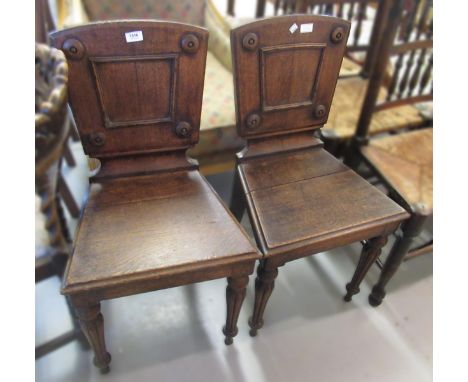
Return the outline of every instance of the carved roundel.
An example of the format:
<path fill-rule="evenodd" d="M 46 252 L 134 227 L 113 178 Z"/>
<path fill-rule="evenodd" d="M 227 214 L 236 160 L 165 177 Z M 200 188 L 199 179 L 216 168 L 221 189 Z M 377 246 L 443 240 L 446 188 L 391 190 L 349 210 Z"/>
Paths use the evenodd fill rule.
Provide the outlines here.
<path fill-rule="evenodd" d="M 183 122 L 179 122 L 175 130 L 177 136 L 182 139 L 190 137 L 192 133 L 192 129 L 193 130 L 191 126 L 188 122 L 182 121 Z"/>
<path fill-rule="evenodd" d="M 243 47 L 248 50 L 255 50 L 257 46 L 258 42 L 258 38 L 256 34 L 251 32 L 245 35 L 243 39 Z"/>
<path fill-rule="evenodd" d="M 103 146 L 105 143 L 105 134 L 101 133 L 93 133 L 88 136 L 89 143 L 96 147 L 98 147 Z"/>
<path fill-rule="evenodd" d="M 246 122 L 247 127 L 251 129 L 255 129 L 258 128 L 261 122 L 261 118 L 259 114 L 253 113 L 247 117 Z"/>
<path fill-rule="evenodd" d="M 344 36 L 344 31 L 342 27 L 339 27 L 334 29 L 331 35 L 331 39 L 333 43 L 338 43 L 342 41 Z"/>
<path fill-rule="evenodd" d="M 314 115 L 315 117 L 320 119 L 324 117 L 326 114 L 326 107 L 323 105 L 319 105 L 315 108 L 314 113 Z"/>
<path fill-rule="evenodd" d="M 184 52 L 189 53 L 194 53 L 198 50 L 199 46 L 199 41 L 198 37 L 193 34 L 188 34 L 184 35 L 181 41 L 181 47 Z"/>
<path fill-rule="evenodd" d="M 73 39 L 68 39 L 63 43 L 62 48 L 62 49 L 67 57 L 68 58 L 74 60 L 78 60 L 82 58 L 84 56 L 85 52 L 85 48 L 83 44 L 79 40 L 72 38 Z"/>

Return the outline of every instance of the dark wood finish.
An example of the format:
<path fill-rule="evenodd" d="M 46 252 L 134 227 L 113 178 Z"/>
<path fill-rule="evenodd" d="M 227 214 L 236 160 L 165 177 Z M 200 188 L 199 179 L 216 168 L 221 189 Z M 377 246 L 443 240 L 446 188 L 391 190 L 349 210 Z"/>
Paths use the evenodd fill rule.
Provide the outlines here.
<path fill-rule="evenodd" d="M 70 66 L 69 99 L 86 154 L 100 159 L 101 167 L 91 180 L 90 195 L 82 216 L 71 259 L 68 264 L 62 292 L 71 297 L 82 327 L 95 353 L 95 365 L 103 372 L 109 371 L 110 356 L 106 349 L 102 316 L 98 304 L 103 300 L 219 278 L 227 278 L 227 316 L 224 331 L 226 344 L 230 344 L 237 333 L 237 321 L 248 279 L 259 256 L 240 226 L 225 207 L 206 180 L 199 174 L 197 163 L 186 157 L 186 150 L 198 141 L 208 33 L 205 29 L 180 23 L 149 21 L 121 21 L 91 24 L 54 33 L 51 38 L 55 45 L 65 51 Z M 126 33 L 140 31 L 143 38 L 135 42 L 126 42 Z"/>
<path fill-rule="evenodd" d="M 345 48 L 349 29 L 349 22 L 332 17 L 297 15 L 262 20 L 234 29 L 231 33 L 235 82 L 238 134 L 247 140 L 247 147 L 237 155 L 238 165 L 231 206 L 237 218 L 241 219 L 243 207 L 238 194 L 244 199 L 258 246 L 263 254 L 257 273 L 254 313 L 249 321 L 254 336 L 263 324 L 263 313 L 272 291 L 279 267 L 290 261 L 354 242 L 372 238 L 364 248 L 362 258 L 348 289 L 354 294 L 387 237 L 408 215 L 403 209 L 323 149 L 323 144 L 314 134 L 326 121 Z M 313 33 L 291 34 L 288 28 L 295 23 L 299 25 L 313 23 Z M 265 60 L 265 52 L 273 52 L 269 58 Z M 257 121 L 252 127 L 253 114 Z"/>
<path fill-rule="evenodd" d="M 412 2 L 406 13 L 402 13 L 403 0 L 396 0 L 392 6 L 373 73 L 370 80 L 360 117 L 356 135 L 352 141 L 346 157 L 346 162 L 356 169 L 363 160 L 373 171 L 387 188 L 391 197 L 411 213 L 411 217 L 399 235 L 382 270 L 381 276 L 369 299 L 370 303 L 374 306 L 380 305 L 385 295 L 384 289 L 411 248 L 411 244 L 422 228 L 423 223 L 432 212 L 432 127 L 374 139 L 370 139 L 369 127 L 375 112 L 405 105 L 425 101 L 432 101 L 432 53 L 428 54 L 432 49 L 432 0 L 419 0 Z M 397 55 L 393 76 L 388 91 L 387 99 L 378 102 L 378 90 L 384 81 L 382 72 L 392 57 Z M 427 247 L 418 248 L 419 253 L 432 251 L 432 240 Z"/>
<path fill-rule="evenodd" d="M 369 76 L 373 63 L 375 59 L 376 47 L 381 36 L 385 14 L 388 10 L 389 0 L 356 0 L 352 1 L 348 0 L 276 0 L 274 3 L 274 9 L 273 13 L 275 16 L 291 14 L 300 14 L 305 13 L 315 15 L 322 15 L 333 16 L 345 19 L 356 25 L 352 36 L 350 36 L 347 47 L 347 54 L 355 60 L 363 64 L 363 76 Z M 371 37 L 369 41 L 362 41 L 362 25 L 365 20 L 368 20 L 367 13 L 368 6 L 376 9 L 376 16 L 373 23 Z M 265 17 L 266 1 L 257 0 L 256 17 Z M 352 54 L 357 52 L 366 54 L 364 59 L 361 57 L 357 58 Z"/>
<path fill-rule="evenodd" d="M 35 263 L 35 279 L 36 283 L 53 276 L 62 277 L 71 250 L 70 245 L 70 236 L 66 225 L 57 191 L 60 174 L 60 163 L 65 143 L 69 133 L 69 126 L 66 120 L 66 110 L 68 69 L 64 55 L 60 51 L 41 44 L 36 44 L 35 53 L 36 69 L 35 160 L 35 192 L 41 199 L 40 210 L 45 218 L 45 226 L 49 239 L 49 246 L 44 249 L 44 253 L 37 253 Z M 75 326 L 73 330 L 36 347 L 36 359 L 75 339 L 83 341 L 83 333 L 79 330 L 75 320 L 71 320 Z"/>

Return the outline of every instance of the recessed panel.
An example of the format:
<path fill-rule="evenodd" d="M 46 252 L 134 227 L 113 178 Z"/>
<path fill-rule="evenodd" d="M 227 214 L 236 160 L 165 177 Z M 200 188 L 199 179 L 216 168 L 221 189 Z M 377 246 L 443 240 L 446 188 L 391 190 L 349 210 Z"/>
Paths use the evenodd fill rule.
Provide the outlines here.
<path fill-rule="evenodd" d="M 261 72 L 262 110 L 266 111 L 286 109 L 309 105 L 313 105 L 322 59 L 324 46 L 317 44 L 300 44 L 263 48 L 261 51 L 261 64 L 260 68 Z"/>
<path fill-rule="evenodd" d="M 148 124 L 171 121 L 175 94 L 175 73 L 176 57 L 172 56 L 141 57 L 135 58 L 127 57 L 108 60 L 104 58 L 96 58 L 92 59 L 102 109 L 104 116 L 105 126 L 109 128 Z"/>

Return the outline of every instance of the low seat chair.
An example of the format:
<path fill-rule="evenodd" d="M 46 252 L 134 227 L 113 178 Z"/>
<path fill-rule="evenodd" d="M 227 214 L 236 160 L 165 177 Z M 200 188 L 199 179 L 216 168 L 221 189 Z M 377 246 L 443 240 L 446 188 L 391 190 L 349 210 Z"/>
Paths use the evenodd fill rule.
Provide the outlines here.
<path fill-rule="evenodd" d="M 366 240 L 356 272 L 347 287 L 346 301 L 359 291 L 359 284 L 385 244 L 388 237 L 408 215 L 406 211 L 326 151 L 314 132 L 326 123 L 351 23 L 341 19 L 325 16 L 293 15 L 262 20 L 234 29 L 231 35 L 235 81 L 237 124 L 238 134 L 247 140 L 247 147 L 238 154 L 231 209 L 239 220 L 247 208 L 258 246 L 263 254 L 257 270 L 254 311 L 250 321 L 251 335 L 256 335 L 258 329 L 262 327 L 264 310 L 272 291 L 279 267 L 290 261 L 359 241 Z"/>
<path fill-rule="evenodd" d="M 104 300 L 214 279 L 227 277 L 227 319 L 223 331 L 228 345 L 237 333 L 236 324 L 250 274 L 259 255 L 243 231 L 205 179 L 199 174 L 196 162 L 187 158 L 185 152 L 198 141 L 208 34 L 205 29 L 186 24 L 152 21 L 121 21 L 91 24 L 60 31 L 51 35 L 54 46 L 64 51 L 69 63 L 69 100 L 83 144 L 85 153 L 101 162 L 100 170 L 91 180 L 89 199 L 83 212 L 72 255 L 66 270 L 62 292 L 70 297 L 82 327 L 95 353 L 94 364 L 104 372 L 109 371 L 110 355 L 106 349 L 100 303 Z"/>

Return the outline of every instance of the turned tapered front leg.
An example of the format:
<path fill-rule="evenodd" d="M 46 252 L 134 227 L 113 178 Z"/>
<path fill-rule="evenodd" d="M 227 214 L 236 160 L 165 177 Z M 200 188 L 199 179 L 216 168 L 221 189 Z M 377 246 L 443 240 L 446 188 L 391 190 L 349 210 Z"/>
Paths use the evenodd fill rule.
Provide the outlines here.
<path fill-rule="evenodd" d="M 230 205 L 230 209 L 232 213 L 239 222 L 241 221 L 246 207 L 245 200 L 244 192 L 240 178 L 239 171 L 236 167 L 234 173 L 234 177 L 231 198 Z"/>
<path fill-rule="evenodd" d="M 351 301 L 353 295 L 357 294 L 360 290 L 359 288 L 360 284 L 371 266 L 377 259 L 381 252 L 383 247 L 387 242 L 387 236 L 382 236 L 374 238 L 367 241 L 363 248 L 359 261 L 351 282 L 346 285 L 347 293 L 344 298 L 345 301 Z"/>
<path fill-rule="evenodd" d="M 255 299 L 253 315 L 249 320 L 249 324 L 251 328 L 250 333 L 251 336 L 256 336 L 258 331 L 263 325 L 263 315 L 268 300 L 274 288 L 274 281 L 278 274 L 278 267 L 270 267 L 267 261 L 262 261 L 257 268 L 257 277 L 255 281 Z"/>
<path fill-rule="evenodd" d="M 223 328 L 223 332 L 225 335 L 225 344 L 229 345 L 233 343 L 233 338 L 238 334 L 237 323 L 241 307 L 246 294 L 246 287 L 248 283 L 248 276 L 234 277 L 228 277 L 228 285 L 226 289 L 227 315 L 226 324 Z"/>
<path fill-rule="evenodd" d="M 103 317 L 100 311 L 100 303 L 90 305 L 76 305 L 74 306 L 77 313 L 80 325 L 95 354 L 94 361 L 95 366 L 99 368 L 102 373 L 106 373 L 110 370 L 109 365 L 111 358 L 110 354 L 107 352 L 105 342 Z"/>
<path fill-rule="evenodd" d="M 369 303 L 373 306 L 377 306 L 381 304 L 385 295 L 385 287 L 398 269 L 401 263 L 407 254 L 415 237 L 417 237 L 421 232 L 427 217 L 428 216 L 414 215 L 408 221 L 403 224 L 401 231 L 402 232 L 397 234 L 397 238 L 390 252 L 382 269 L 378 282 L 373 288 L 371 293 L 369 296 Z"/>

